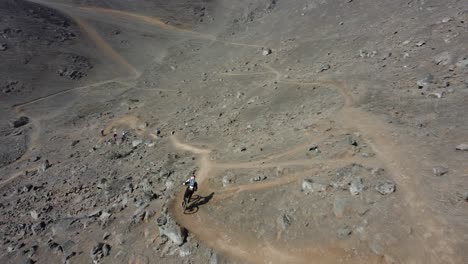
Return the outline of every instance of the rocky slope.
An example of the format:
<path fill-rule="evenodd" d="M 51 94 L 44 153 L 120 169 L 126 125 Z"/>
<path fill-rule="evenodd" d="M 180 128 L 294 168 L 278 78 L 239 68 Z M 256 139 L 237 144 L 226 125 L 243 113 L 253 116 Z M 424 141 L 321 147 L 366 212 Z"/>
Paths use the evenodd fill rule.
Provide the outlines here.
<path fill-rule="evenodd" d="M 302 0 L 183 1 L 5 1 L 0 4 L 0 58 L 2 112 L 0 120 L 0 203 L 1 263 L 444 263 L 462 263 L 466 260 L 468 197 L 467 167 L 468 149 L 468 66 L 467 33 L 468 5 L 461 1 L 306 1 Z M 180 206 L 184 189 L 181 184 L 196 169 L 200 187 L 185 213 Z"/>

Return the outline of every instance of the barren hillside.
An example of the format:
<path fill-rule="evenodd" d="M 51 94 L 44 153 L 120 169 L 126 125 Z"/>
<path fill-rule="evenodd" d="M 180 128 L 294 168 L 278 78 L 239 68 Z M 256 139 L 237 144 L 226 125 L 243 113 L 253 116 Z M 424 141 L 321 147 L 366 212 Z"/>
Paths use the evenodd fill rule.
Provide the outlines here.
<path fill-rule="evenodd" d="M 5 0 L 0 3 L 0 210 L 0 263 L 408 263 L 466 263 L 468 258 L 468 39 L 468 5 L 467 1 L 301 0 L 171 0 L 105 0 Z M 181 205 L 186 187 L 182 185 L 195 170 L 198 187 L 185 211 Z"/>

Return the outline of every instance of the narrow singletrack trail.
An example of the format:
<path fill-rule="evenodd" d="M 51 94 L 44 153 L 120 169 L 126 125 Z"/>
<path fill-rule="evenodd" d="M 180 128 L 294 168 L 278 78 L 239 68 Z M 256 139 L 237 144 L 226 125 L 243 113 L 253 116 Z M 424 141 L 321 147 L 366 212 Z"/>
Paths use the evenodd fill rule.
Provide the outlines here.
<path fill-rule="evenodd" d="M 13 111 L 19 116 L 25 114 L 25 107 L 45 101 L 64 94 L 81 90 L 99 87 L 111 83 L 117 82 L 125 85 L 125 80 L 133 80 L 138 78 L 141 74 L 136 68 L 129 63 L 119 54 L 89 25 L 81 19 L 70 14 L 69 14 L 75 21 L 83 33 L 88 37 L 91 42 L 95 43 L 97 49 L 102 51 L 106 55 L 108 60 L 114 65 L 118 65 L 129 77 L 121 77 L 109 80 L 102 81 L 82 86 L 70 88 L 39 97 L 25 102 L 16 104 L 12 106 Z M 29 158 L 32 150 L 37 146 L 40 133 L 40 123 L 41 117 L 36 117 L 28 115 L 32 129 L 26 151 L 21 158 L 12 163 L 7 167 L 13 167 L 20 162 Z M 33 166 L 10 175 L 0 182 L 0 187 L 23 175 L 28 171 L 37 170 L 37 166 Z M 31 0 L 30 2 L 41 4 L 50 7 L 54 8 L 54 6 L 49 6 L 49 3 L 41 1 Z M 116 75 L 122 75 L 120 73 Z"/>
<path fill-rule="evenodd" d="M 57 9 L 70 15 L 76 20 L 79 25 L 82 24 L 86 32 L 93 37 L 95 34 L 93 29 L 80 19 L 78 19 L 79 15 L 78 11 L 89 13 L 95 17 L 105 16 L 125 18 L 127 21 L 144 23 L 148 25 L 155 26 L 160 29 L 167 31 L 167 32 L 180 33 L 190 36 L 196 39 L 201 39 L 221 43 L 227 45 L 256 48 L 263 48 L 265 45 L 242 43 L 219 39 L 217 36 L 211 34 L 198 32 L 185 28 L 164 23 L 161 18 L 155 17 L 119 10 L 90 6 L 78 6 L 53 2 L 48 2 L 40 0 L 28 0 L 30 1 Z M 127 27 L 126 23 L 119 23 L 119 26 Z M 98 39 L 95 44 L 102 44 Z M 115 56 L 115 53 L 110 55 Z M 113 21 L 106 21 L 109 23 Z"/>
<path fill-rule="evenodd" d="M 392 136 L 395 129 L 383 121 L 379 117 L 355 107 L 349 86 L 351 82 L 324 79 L 308 80 L 283 79 L 281 72 L 269 65 L 265 65 L 266 72 L 240 74 L 230 73 L 225 75 L 235 76 L 273 74 L 273 80 L 281 83 L 308 86 L 318 85 L 338 91 L 344 101 L 343 105 L 330 119 L 349 129 L 358 130 L 364 137 L 377 155 L 377 159 L 387 167 L 403 193 L 408 211 L 404 216 L 422 225 L 431 235 L 432 244 L 420 237 L 422 256 L 430 263 L 463 263 L 452 252 L 453 245 L 460 238 L 449 238 L 443 220 L 439 215 L 433 214 L 418 187 L 418 180 L 425 176 L 421 173 L 421 167 L 428 163 L 423 154 L 424 148 L 415 150 L 413 146 L 402 146 L 397 144 Z M 380 263 L 382 258 L 375 256 L 350 256 L 337 245 L 321 245 L 311 244 L 293 248 L 283 245 L 279 242 L 259 241 L 254 238 L 240 234 L 226 226 L 213 220 L 204 209 L 193 215 L 185 215 L 180 208 L 181 192 L 171 204 L 171 211 L 179 223 L 190 231 L 197 239 L 216 250 L 236 259 L 257 263 L 332 263 L 341 258 L 346 257 L 347 263 Z M 219 202 L 244 192 L 251 192 L 273 188 L 299 181 L 318 166 L 328 165 L 333 166 L 342 166 L 354 161 L 353 158 L 321 160 L 305 159 L 291 159 L 301 148 L 296 146 L 284 152 L 251 162 L 232 162 L 218 163 L 210 159 L 211 149 L 206 149 L 179 141 L 176 136 L 171 136 L 170 141 L 176 150 L 191 153 L 200 157 L 197 161 L 200 192 L 207 193 L 214 191 L 202 183 L 212 178 L 220 176 L 223 171 L 233 169 L 252 169 L 278 167 L 295 167 L 299 166 L 309 169 L 302 172 L 282 175 L 275 179 L 255 184 L 242 185 L 225 188 L 219 192 L 212 202 Z M 100 36 L 98 32 L 75 13 L 73 9 L 98 15 L 117 16 L 151 25 L 172 32 L 185 34 L 198 38 L 234 46 L 259 48 L 264 46 L 259 45 L 231 42 L 219 39 L 213 35 L 196 32 L 164 23 L 161 19 L 123 11 L 92 7 L 81 7 L 35 0 L 33 2 L 56 9 L 72 17 L 85 35 L 89 38 L 111 63 L 117 65 L 128 77 L 103 81 L 79 87 L 72 88 L 47 95 L 13 106 L 13 110 L 21 115 L 27 106 L 47 100 L 68 92 L 98 87 L 109 83 L 137 79 L 141 73 L 118 53 Z M 146 129 L 139 129 L 140 119 L 132 116 L 125 116 L 108 125 L 104 131 L 109 134 L 113 126 L 126 125 L 142 134 L 154 135 Z M 40 118 L 33 119 L 33 136 L 28 147 L 27 155 L 23 155 L 22 159 L 27 158 L 29 151 L 36 143 L 40 129 L 39 122 Z M 21 176 L 25 172 L 17 172 L 0 182 L 0 187 Z M 37 168 L 28 168 L 28 170 L 37 170 Z"/>
<path fill-rule="evenodd" d="M 422 225 L 427 233 L 431 234 L 434 243 L 426 244 L 423 236 L 419 236 L 424 254 L 416 257 L 426 257 L 429 263 L 458 263 L 462 262 L 453 253 L 453 245 L 458 242 L 457 238 L 448 238 L 444 222 L 438 215 L 432 213 L 429 206 L 423 199 L 424 195 L 418 189 L 418 179 L 425 176 L 421 174 L 421 164 L 428 164 L 421 152 L 421 147 L 415 151 L 414 147 L 398 145 L 392 137 L 394 128 L 377 117 L 354 106 L 350 90 L 345 82 L 334 80 L 317 80 L 313 81 L 285 80 L 281 78 L 282 74 L 268 64 L 265 68 L 270 69 L 275 77 L 275 81 L 290 84 L 296 84 L 305 86 L 314 85 L 329 87 L 338 91 L 344 99 L 344 105 L 330 118 L 348 129 L 358 130 L 367 139 L 369 144 L 391 174 L 404 194 L 406 205 L 409 209 L 406 217 L 412 222 Z M 274 263 L 281 263 L 285 261 L 293 263 L 310 263 L 310 258 L 300 258 L 297 253 L 293 259 L 291 252 L 278 248 L 273 251 L 277 254 L 271 259 L 265 254 L 256 254 L 263 251 L 255 246 L 244 244 L 247 238 L 237 238 L 243 241 L 233 242 L 235 234 L 227 235 L 226 239 L 214 238 L 211 232 L 226 232 L 221 223 L 217 230 L 206 231 L 209 215 L 204 215 L 203 210 L 197 212 L 197 216 L 183 215 L 176 201 L 171 209 L 178 221 L 196 235 L 200 240 L 225 253 L 239 259 L 248 260 L 255 263 L 263 263 L 270 261 Z M 304 166 L 335 163 L 334 165 L 343 166 L 351 161 L 346 161 L 340 164 L 332 160 L 294 160 L 269 162 L 274 159 L 288 156 L 281 153 L 272 158 L 267 158 L 260 161 L 222 164 L 210 162 L 198 165 L 202 167 L 208 167 L 214 175 L 203 175 L 203 180 L 220 175 L 220 171 L 228 169 L 246 169 L 265 168 L 279 166 L 283 167 L 292 166 Z M 301 178 L 301 173 L 283 176 L 269 182 L 229 187 L 218 192 L 219 197 L 214 199 L 213 203 L 229 198 L 242 192 L 253 191 L 270 188 L 294 182 Z M 181 143 L 173 139 L 174 146 L 181 151 L 189 151 L 197 155 L 202 155 L 202 160 L 209 161 L 209 151 L 205 149 L 202 153 L 199 149 L 194 150 L 190 145 Z M 245 252 L 250 246 L 253 250 L 254 254 L 261 257 L 252 259 L 252 254 L 246 256 Z M 297 150 L 293 148 L 287 151 L 292 154 Z M 209 193 L 215 190 L 207 189 L 203 192 Z M 246 248 L 239 248 L 241 244 L 246 245 Z M 317 257 L 318 261 L 328 262 Z M 226 250 L 229 248 L 235 248 L 235 250 Z M 194 218 L 199 221 L 193 223 Z M 216 242 L 209 241 L 213 238 Z"/>

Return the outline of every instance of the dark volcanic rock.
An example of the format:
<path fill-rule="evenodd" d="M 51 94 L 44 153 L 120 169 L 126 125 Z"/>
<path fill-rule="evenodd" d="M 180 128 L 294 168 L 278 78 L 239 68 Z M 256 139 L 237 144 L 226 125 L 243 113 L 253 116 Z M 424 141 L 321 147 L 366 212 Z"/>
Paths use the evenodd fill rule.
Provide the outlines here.
<path fill-rule="evenodd" d="M 13 122 L 13 127 L 16 128 L 21 127 L 29 123 L 29 118 L 25 116 L 22 116 L 20 117 L 16 120 Z"/>

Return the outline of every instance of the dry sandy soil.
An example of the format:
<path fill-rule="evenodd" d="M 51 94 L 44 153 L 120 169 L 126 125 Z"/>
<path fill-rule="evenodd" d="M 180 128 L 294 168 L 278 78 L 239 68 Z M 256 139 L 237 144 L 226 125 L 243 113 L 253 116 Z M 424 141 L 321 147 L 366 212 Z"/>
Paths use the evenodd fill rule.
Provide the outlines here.
<path fill-rule="evenodd" d="M 104 0 L 3 0 L 0 4 L 0 206 L 0 263 L 417 263 L 467 263 L 468 257 L 468 10 L 467 1 L 401 0 L 311 0 L 202 0 L 198 1 L 178 0 Z M 186 211 L 182 210 L 183 183 L 195 169 L 199 187 Z"/>

